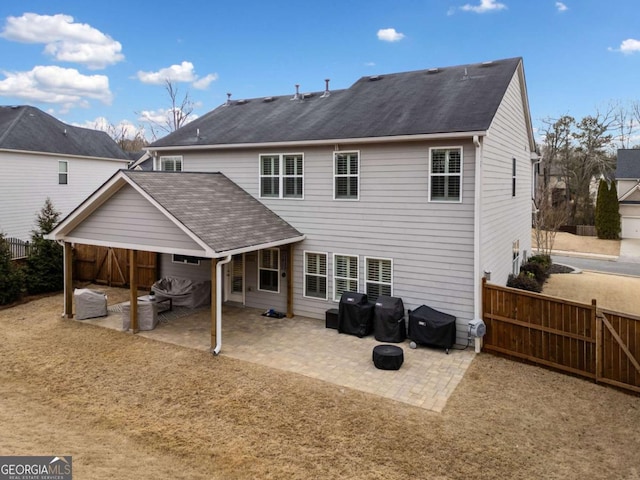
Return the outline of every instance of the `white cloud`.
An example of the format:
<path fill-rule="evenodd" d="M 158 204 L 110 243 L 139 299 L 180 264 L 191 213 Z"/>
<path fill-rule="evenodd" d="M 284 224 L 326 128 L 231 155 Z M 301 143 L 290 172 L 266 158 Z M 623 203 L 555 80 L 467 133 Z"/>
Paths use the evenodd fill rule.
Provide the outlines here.
<path fill-rule="evenodd" d="M 377 66 L 376 65 L 376 63 L 374 62 L 365 62 L 364 66 L 369 67 Z"/>
<path fill-rule="evenodd" d="M 640 40 L 630 38 L 623 41 L 620 46 L 619 50 L 625 54 L 631 54 L 636 52 L 640 52 Z"/>
<path fill-rule="evenodd" d="M 218 75 L 214 73 L 213 73 L 199 79 L 192 83 L 193 87 L 199 90 L 203 90 L 207 89 L 212 82 L 217 80 L 218 79 Z"/>
<path fill-rule="evenodd" d="M 499 3 L 495 0 L 481 0 L 480 5 L 476 5 L 466 4 L 459 8 L 464 11 L 468 11 L 476 13 L 485 13 L 493 11 L 497 11 L 502 10 L 508 8 L 504 3 Z"/>
<path fill-rule="evenodd" d="M 31 71 L 19 72 L 1 72 L 6 78 L 0 81 L 0 95 L 18 98 L 33 102 L 40 102 L 60 105 L 66 110 L 75 107 L 89 107 L 89 100 L 98 100 L 105 104 L 110 104 L 112 100 L 112 94 L 109 88 L 109 80 L 107 76 L 101 75 L 82 75 L 75 69 L 71 69 L 54 66 L 36 66 Z"/>
<path fill-rule="evenodd" d="M 167 125 L 172 117 L 172 108 L 167 109 L 151 110 L 144 110 L 138 113 L 138 121 L 142 122 L 149 123 L 156 125 Z M 187 123 L 188 123 L 200 117 L 192 112 L 189 116 Z"/>
<path fill-rule="evenodd" d="M 130 121 L 125 119 L 113 125 L 106 117 L 101 116 L 96 118 L 93 120 L 87 120 L 83 123 L 72 123 L 72 125 L 95 130 L 104 131 L 114 138 L 114 136 L 119 137 L 123 136 L 129 139 L 134 139 L 138 133 L 144 135 L 144 128 L 135 125 Z"/>
<path fill-rule="evenodd" d="M 382 41 L 392 42 L 396 42 L 401 40 L 406 37 L 404 34 L 396 31 L 395 28 L 388 28 L 386 29 L 382 29 L 378 30 L 377 35 L 378 39 Z"/>
<path fill-rule="evenodd" d="M 79 63 L 91 69 L 101 69 L 123 60 L 124 56 L 121 52 L 122 48 L 121 44 L 103 33 L 87 24 L 75 23 L 72 16 L 61 14 L 51 16 L 32 13 L 26 13 L 19 17 L 8 17 L 3 30 L 0 35 L 6 39 L 23 43 L 40 43 L 45 44 L 44 52 L 60 61 Z"/>
<path fill-rule="evenodd" d="M 568 10 L 568 7 L 563 2 L 559 2 L 559 1 L 555 3 L 556 9 L 557 7 L 558 12 L 563 12 Z"/>
<path fill-rule="evenodd" d="M 137 78 L 143 83 L 147 84 L 162 85 L 167 81 L 176 82 L 192 83 L 192 86 L 197 89 L 204 90 L 214 81 L 218 79 L 218 75 L 215 73 L 209 74 L 204 77 L 200 77 L 196 75 L 194 66 L 191 62 L 183 61 L 180 65 L 175 64 L 159 70 L 155 72 L 151 71 L 147 72 L 143 71 L 137 71 Z"/>

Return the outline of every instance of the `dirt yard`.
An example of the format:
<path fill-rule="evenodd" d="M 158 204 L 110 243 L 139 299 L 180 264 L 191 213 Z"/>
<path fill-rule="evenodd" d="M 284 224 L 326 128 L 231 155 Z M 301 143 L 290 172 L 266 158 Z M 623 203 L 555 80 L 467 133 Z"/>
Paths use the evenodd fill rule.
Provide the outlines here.
<path fill-rule="evenodd" d="M 307 479 L 311 478 L 386 479 L 496 479 L 565 479 L 640 478 L 637 453 L 640 449 L 640 398 L 589 382 L 487 355 L 478 355 L 441 415 L 305 377 L 191 350 L 60 318 L 61 294 L 0 311 L 0 426 L 0 455 L 73 455 L 75 479 Z M 127 297 L 128 292 L 114 289 L 109 295 L 110 304 Z"/>

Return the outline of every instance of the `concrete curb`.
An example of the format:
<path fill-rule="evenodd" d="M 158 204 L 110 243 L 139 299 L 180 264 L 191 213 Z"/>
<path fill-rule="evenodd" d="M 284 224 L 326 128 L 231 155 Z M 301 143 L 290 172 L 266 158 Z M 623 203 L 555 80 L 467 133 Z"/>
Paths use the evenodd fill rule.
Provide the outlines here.
<path fill-rule="evenodd" d="M 580 252 L 557 250 L 552 250 L 550 255 L 555 255 L 572 257 L 603 260 L 612 261 L 618 261 L 619 257 L 620 256 L 591 253 L 585 252 Z M 533 250 L 537 253 L 539 253 L 539 250 L 534 248 Z"/>

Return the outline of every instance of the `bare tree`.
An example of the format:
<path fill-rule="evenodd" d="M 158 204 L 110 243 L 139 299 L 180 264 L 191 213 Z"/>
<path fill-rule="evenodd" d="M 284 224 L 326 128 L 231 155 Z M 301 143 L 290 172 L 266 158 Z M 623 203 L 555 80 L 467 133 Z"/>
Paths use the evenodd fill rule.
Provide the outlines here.
<path fill-rule="evenodd" d="M 162 119 L 152 119 L 149 115 L 145 115 L 145 119 L 149 124 L 152 136 L 155 139 L 164 134 L 170 133 L 180 128 L 190 121 L 195 105 L 191 99 L 188 90 L 180 99 L 179 89 L 175 83 L 169 79 L 165 79 L 165 90 L 169 98 L 170 105 Z M 140 111 L 135 114 L 141 115 Z"/>
<path fill-rule="evenodd" d="M 550 255 L 554 244 L 557 233 L 562 225 L 567 223 L 568 212 L 564 209 L 554 208 L 552 199 L 551 184 L 541 189 L 534 201 L 535 211 L 533 215 L 533 223 L 535 240 L 539 254 Z"/>
<path fill-rule="evenodd" d="M 138 127 L 132 137 L 131 134 L 131 130 L 129 126 L 123 123 L 116 125 L 110 123 L 106 127 L 106 132 L 120 147 L 124 152 L 137 152 L 142 150 L 148 143 L 144 135 L 144 130 L 142 127 Z"/>

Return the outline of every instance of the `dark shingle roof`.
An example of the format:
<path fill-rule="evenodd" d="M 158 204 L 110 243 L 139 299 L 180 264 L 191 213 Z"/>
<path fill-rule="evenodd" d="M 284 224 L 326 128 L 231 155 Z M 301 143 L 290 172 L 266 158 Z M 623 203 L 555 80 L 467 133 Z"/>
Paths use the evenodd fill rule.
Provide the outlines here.
<path fill-rule="evenodd" d="M 128 160 L 128 156 L 105 132 L 72 126 L 62 122 L 34 107 L 28 106 L 0 106 L 0 149 L 40 152 L 73 155 L 86 157 L 109 158 Z"/>
<path fill-rule="evenodd" d="M 616 179 L 640 179 L 640 149 L 618 149 L 617 156 Z"/>
<path fill-rule="evenodd" d="M 323 98 L 321 91 L 307 98 L 292 100 L 292 95 L 237 101 L 221 106 L 152 144 L 153 147 L 301 141 L 480 131 L 488 129 L 507 88 L 521 61 L 521 57 L 498 61 L 361 78 L 348 89 L 332 91 L 328 97 Z"/>
<path fill-rule="evenodd" d="M 236 184 L 221 173 L 175 172 L 122 170 L 123 173 L 168 211 L 189 230 L 218 253 L 300 237 L 302 234 Z"/>

